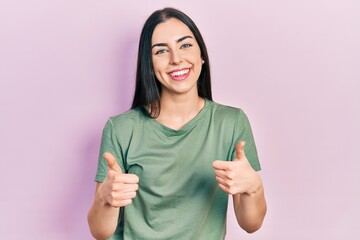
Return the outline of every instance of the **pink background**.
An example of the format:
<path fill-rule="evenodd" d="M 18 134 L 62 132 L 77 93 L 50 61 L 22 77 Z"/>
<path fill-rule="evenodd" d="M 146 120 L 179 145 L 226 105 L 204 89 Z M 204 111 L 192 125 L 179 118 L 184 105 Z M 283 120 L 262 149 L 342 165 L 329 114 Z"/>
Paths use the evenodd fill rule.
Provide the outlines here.
<path fill-rule="evenodd" d="M 279 240 L 328 239 L 360 239 L 360 153 L 360 2 L 355 0 L 200 1 L 108 1 L 88 0 L 56 1 L 42 0 L 22 1 L 0 0 L 0 142 L 1 146 L 0 175 L 0 239 L 91 239 L 87 228 L 86 216 L 94 195 L 94 182 L 101 131 L 108 117 L 126 110 L 130 107 L 134 84 L 136 54 L 139 32 L 147 16 L 156 9 L 168 6 L 176 7 L 188 13 L 198 25 L 207 43 L 212 66 L 214 99 L 218 102 L 243 108 L 250 118 L 257 143 L 263 169 L 261 173 L 265 186 L 268 205 L 268 214 L 261 230 L 249 236 L 238 227 L 230 210 L 227 239 L 275 239 Z"/>

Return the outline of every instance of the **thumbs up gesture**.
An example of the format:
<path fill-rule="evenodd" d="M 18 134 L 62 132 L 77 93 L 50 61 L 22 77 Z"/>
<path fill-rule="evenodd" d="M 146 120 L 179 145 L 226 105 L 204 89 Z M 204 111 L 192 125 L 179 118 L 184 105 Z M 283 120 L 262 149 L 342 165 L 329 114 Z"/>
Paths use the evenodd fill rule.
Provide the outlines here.
<path fill-rule="evenodd" d="M 216 177 L 217 182 L 219 183 L 219 187 L 225 192 L 232 195 L 239 194 L 237 193 L 250 195 L 253 193 L 262 185 L 260 177 L 256 172 L 251 166 L 245 154 L 244 150 L 246 142 L 242 141 L 236 145 L 236 158 L 232 161 L 215 160 L 213 163 L 213 166 Z"/>
<path fill-rule="evenodd" d="M 107 205 L 114 207 L 121 207 L 129 205 L 132 203 L 132 199 L 136 197 L 136 192 L 138 189 L 138 185 L 139 179 L 137 175 L 133 174 L 127 174 L 123 173 L 114 156 L 110 153 L 106 152 L 103 156 L 107 163 L 108 169 L 106 177 L 104 182 L 100 186 L 98 191 L 103 202 Z"/>

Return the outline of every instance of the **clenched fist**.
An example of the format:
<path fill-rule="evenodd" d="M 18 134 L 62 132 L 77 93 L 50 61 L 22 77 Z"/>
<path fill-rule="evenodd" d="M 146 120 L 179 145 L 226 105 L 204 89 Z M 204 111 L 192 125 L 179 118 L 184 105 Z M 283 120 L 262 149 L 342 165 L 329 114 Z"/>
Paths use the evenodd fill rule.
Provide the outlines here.
<path fill-rule="evenodd" d="M 237 193 L 250 195 L 256 191 L 262 185 L 260 176 L 256 172 L 251 166 L 245 154 L 244 150 L 246 142 L 242 141 L 236 145 L 236 157 L 233 161 L 229 161 L 217 160 L 213 162 L 213 166 L 215 173 L 217 182 L 219 183 L 219 186 L 223 191 L 232 195 L 239 194 Z"/>
<path fill-rule="evenodd" d="M 107 174 L 105 180 L 101 185 L 98 190 L 98 194 L 100 195 L 100 199 L 106 204 L 116 208 L 126 206 L 132 204 L 132 199 L 136 197 L 136 192 L 138 189 L 138 185 L 139 179 L 137 175 L 133 174 L 129 174 L 123 173 L 114 156 L 110 153 L 106 152 L 103 156 L 107 163 L 108 167 Z"/>

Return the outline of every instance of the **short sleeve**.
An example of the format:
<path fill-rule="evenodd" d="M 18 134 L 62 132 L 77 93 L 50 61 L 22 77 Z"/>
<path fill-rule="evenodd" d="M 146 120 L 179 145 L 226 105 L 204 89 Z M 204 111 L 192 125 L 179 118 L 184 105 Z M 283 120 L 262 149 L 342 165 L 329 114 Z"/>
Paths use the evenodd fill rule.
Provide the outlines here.
<path fill-rule="evenodd" d="M 103 182 L 105 179 L 108 168 L 107 164 L 103 156 L 104 153 L 107 152 L 111 153 L 116 159 L 119 165 L 122 169 L 123 172 L 124 170 L 123 157 L 122 150 L 120 145 L 114 128 L 113 123 L 111 119 L 109 119 L 106 123 L 103 129 L 98 162 L 98 167 L 95 179 L 96 182 Z"/>
<path fill-rule="evenodd" d="M 236 142 L 235 140 L 235 145 L 241 141 L 245 141 L 245 154 L 251 165 L 254 170 L 257 171 L 261 170 L 260 162 L 259 161 L 256 147 L 252 131 L 249 120 L 245 113 L 240 109 L 239 110 L 239 116 L 237 119 L 237 121 L 235 129 L 235 133 L 237 137 Z M 232 154 L 232 158 L 233 160 L 236 156 L 235 146 Z"/>

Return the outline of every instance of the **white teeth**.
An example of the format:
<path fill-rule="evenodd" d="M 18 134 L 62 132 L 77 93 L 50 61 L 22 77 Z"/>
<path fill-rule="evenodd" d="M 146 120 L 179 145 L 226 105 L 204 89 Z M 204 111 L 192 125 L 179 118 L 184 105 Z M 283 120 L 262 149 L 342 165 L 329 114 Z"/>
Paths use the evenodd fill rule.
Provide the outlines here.
<path fill-rule="evenodd" d="M 189 69 L 185 69 L 180 71 L 170 73 L 170 75 L 175 77 L 176 76 L 180 76 L 188 73 L 189 71 Z"/>

